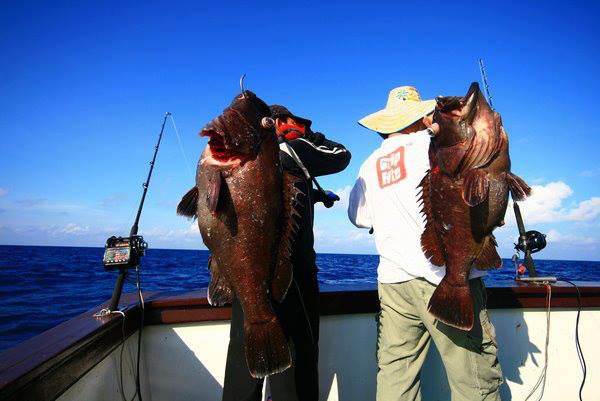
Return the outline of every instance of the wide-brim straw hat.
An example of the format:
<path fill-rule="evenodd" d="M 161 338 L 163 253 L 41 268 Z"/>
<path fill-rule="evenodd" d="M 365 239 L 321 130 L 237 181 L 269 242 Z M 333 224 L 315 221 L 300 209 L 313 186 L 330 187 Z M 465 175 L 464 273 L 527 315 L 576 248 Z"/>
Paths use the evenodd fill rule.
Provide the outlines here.
<path fill-rule="evenodd" d="M 433 112 L 436 104 L 436 100 L 428 100 L 422 101 L 418 91 L 413 86 L 401 86 L 391 90 L 389 94 L 387 103 L 385 108 L 374 113 L 370 114 L 358 121 L 359 124 L 374 131 L 385 134 L 389 134 L 401 131 L 429 114 Z"/>
<path fill-rule="evenodd" d="M 310 128 L 312 124 L 311 120 L 301 117 L 295 115 L 285 107 L 280 105 L 273 105 L 269 106 L 271 113 L 271 117 L 275 119 L 275 118 L 280 117 L 287 116 L 291 117 L 308 128 Z"/>

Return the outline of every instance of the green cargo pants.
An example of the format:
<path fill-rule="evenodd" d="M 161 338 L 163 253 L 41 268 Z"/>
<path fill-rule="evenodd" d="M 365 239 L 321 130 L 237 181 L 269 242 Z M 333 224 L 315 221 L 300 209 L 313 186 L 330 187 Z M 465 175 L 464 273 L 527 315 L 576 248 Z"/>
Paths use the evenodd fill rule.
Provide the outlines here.
<path fill-rule="evenodd" d="M 497 357 L 497 347 L 494 328 L 489 319 L 486 308 L 486 297 L 485 288 L 481 279 L 477 278 L 470 281 L 475 310 L 475 324 L 472 330 L 468 332 L 453 328 L 438 321 L 428 312 L 427 306 L 436 286 L 423 279 L 415 279 L 400 283 L 387 284 L 379 283 L 378 290 L 381 307 L 378 320 L 377 356 L 378 363 L 377 384 L 377 401 L 406 401 L 421 400 L 421 391 L 420 374 L 432 338 L 437 348 L 446 370 L 453 401 L 500 400 L 499 387 L 502 382 L 502 373 Z"/>

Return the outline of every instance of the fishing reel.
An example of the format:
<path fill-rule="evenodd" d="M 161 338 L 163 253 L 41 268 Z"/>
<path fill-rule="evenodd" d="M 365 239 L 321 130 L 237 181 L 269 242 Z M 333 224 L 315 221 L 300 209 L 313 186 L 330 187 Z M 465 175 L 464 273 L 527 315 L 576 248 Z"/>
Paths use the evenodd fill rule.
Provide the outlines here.
<path fill-rule="evenodd" d="M 532 254 L 540 251 L 546 247 L 546 235 L 538 231 L 534 230 L 525 231 L 523 220 L 518 203 L 514 201 L 513 206 L 516 220 L 519 233 L 519 237 L 515 246 L 516 252 L 523 252 L 524 256 L 524 264 L 518 264 L 518 254 L 515 254 L 512 259 L 515 265 L 516 271 L 516 280 L 520 281 L 535 282 L 554 282 L 558 279 L 552 276 L 538 276 L 532 256 Z M 528 273 L 529 277 L 523 277 L 526 270 Z"/>
<path fill-rule="evenodd" d="M 132 268 L 138 265 L 148 246 L 147 242 L 145 242 L 142 236 L 136 235 L 128 237 L 119 237 L 113 236 L 107 239 L 105 246 L 103 261 L 104 268 L 109 271 L 114 270 L 123 270 Z"/>
<path fill-rule="evenodd" d="M 527 251 L 530 251 L 530 253 L 535 253 L 540 251 L 546 247 L 547 243 L 546 239 L 546 235 L 538 231 L 534 230 L 528 230 L 524 235 L 520 235 L 515 245 L 515 249 L 524 253 Z"/>

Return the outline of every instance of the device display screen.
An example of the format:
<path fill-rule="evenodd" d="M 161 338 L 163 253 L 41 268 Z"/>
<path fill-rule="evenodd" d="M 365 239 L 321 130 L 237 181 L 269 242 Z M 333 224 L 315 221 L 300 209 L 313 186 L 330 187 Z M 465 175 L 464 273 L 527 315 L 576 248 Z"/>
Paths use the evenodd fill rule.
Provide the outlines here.
<path fill-rule="evenodd" d="M 129 262 L 131 254 L 130 253 L 130 248 L 127 243 L 127 245 L 120 246 L 108 248 L 106 248 L 103 261 L 105 265 L 120 264 L 125 264 Z"/>

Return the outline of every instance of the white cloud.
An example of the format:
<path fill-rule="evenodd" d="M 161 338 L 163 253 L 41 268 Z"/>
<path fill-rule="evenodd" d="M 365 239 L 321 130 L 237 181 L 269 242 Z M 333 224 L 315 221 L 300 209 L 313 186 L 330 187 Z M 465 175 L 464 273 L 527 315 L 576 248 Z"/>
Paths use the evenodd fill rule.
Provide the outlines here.
<path fill-rule="evenodd" d="M 600 239 L 588 236 L 584 236 L 568 233 L 569 234 L 564 234 L 554 229 L 552 229 L 547 232 L 546 238 L 549 243 L 558 243 L 563 245 L 578 246 L 587 246 L 600 244 Z"/>
<path fill-rule="evenodd" d="M 128 198 L 127 194 L 123 192 L 117 192 L 105 198 L 100 202 L 101 206 L 107 208 L 114 207 L 120 204 L 125 200 Z"/>
<path fill-rule="evenodd" d="M 62 225 L 40 225 L 42 226 L 33 225 L 19 226 L 15 227 L 5 226 L 2 228 L 20 235 L 27 234 L 33 235 L 38 237 L 42 237 L 67 238 L 69 237 L 86 235 L 92 233 L 89 226 L 84 226 L 74 223 L 69 223 Z"/>
<path fill-rule="evenodd" d="M 317 252 L 353 253 L 365 253 L 372 254 L 376 253 L 373 235 L 368 234 L 368 231 L 364 229 L 351 228 L 346 230 L 338 230 L 315 228 L 315 248 Z"/>
<path fill-rule="evenodd" d="M 352 188 L 350 185 L 348 185 L 337 189 L 333 192 L 340 197 L 340 200 L 334 203 L 334 205 L 329 209 L 325 208 L 323 204 L 319 202 L 315 206 L 315 211 L 317 212 L 325 210 L 344 210 L 344 211 L 348 208 L 350 192 L 351 192 Z"/>
<path fill-rule="evenodd" d="M 344 187 L 337 190 L 336 193 L 340 198 L 340 201 L 337 202 L 337 207 L 345 210 L 348 208 L 349 202 L 349 198 L 352 188 L 350 185 L 348 185 Z"/>
<path fill-rule="evenodd" d="M 154 227 L 144 230 L 141 234 L 153 241 L 158 241 L 171 243 L 179 241 L 192 242 L 201 240 L 197 222 L 193 221 L 185 228 L 180 228 Z"/>
<path fill-rule="evenodd" d="M 585 170 L 580 173 L 580 176 L 588 178 L 598 177 L 596 176 L 600 175 L 600 168 L 596 168 L 596 169 Z"/>
<path fill-rule="evenodd" d="M 74 223 L 69 223 L 62 227 L 59 227 L 53 230 L 53 234 L 77 235 L 81 235 L 86 233 L 90 231 L 88 226 L 81 226 Z"/>
<path fill-rule="evenodd" d="M 9 191 L 7 189 L 0 187 L 0 197 L 2 197 L 8 194 Z"/>
<path fill-rule="evenodd" d="M 526 224 L 543 223 L 549 223 L 573 221 L 578 222 L 591 221 L 600 216 L 600 197 L 594 197 L 580 202 L 574 205 L 565 205 L 565 201 L 573 195 L 573 191 L 570 186 L 561 181 L 551 182 L 545 185 L 532 185 L 532 195 L 524 201 L 519 203 L 524 220 Z M 508 224 L 514 224 L 514 214 L 509 210 L 506 215 Z"/>

